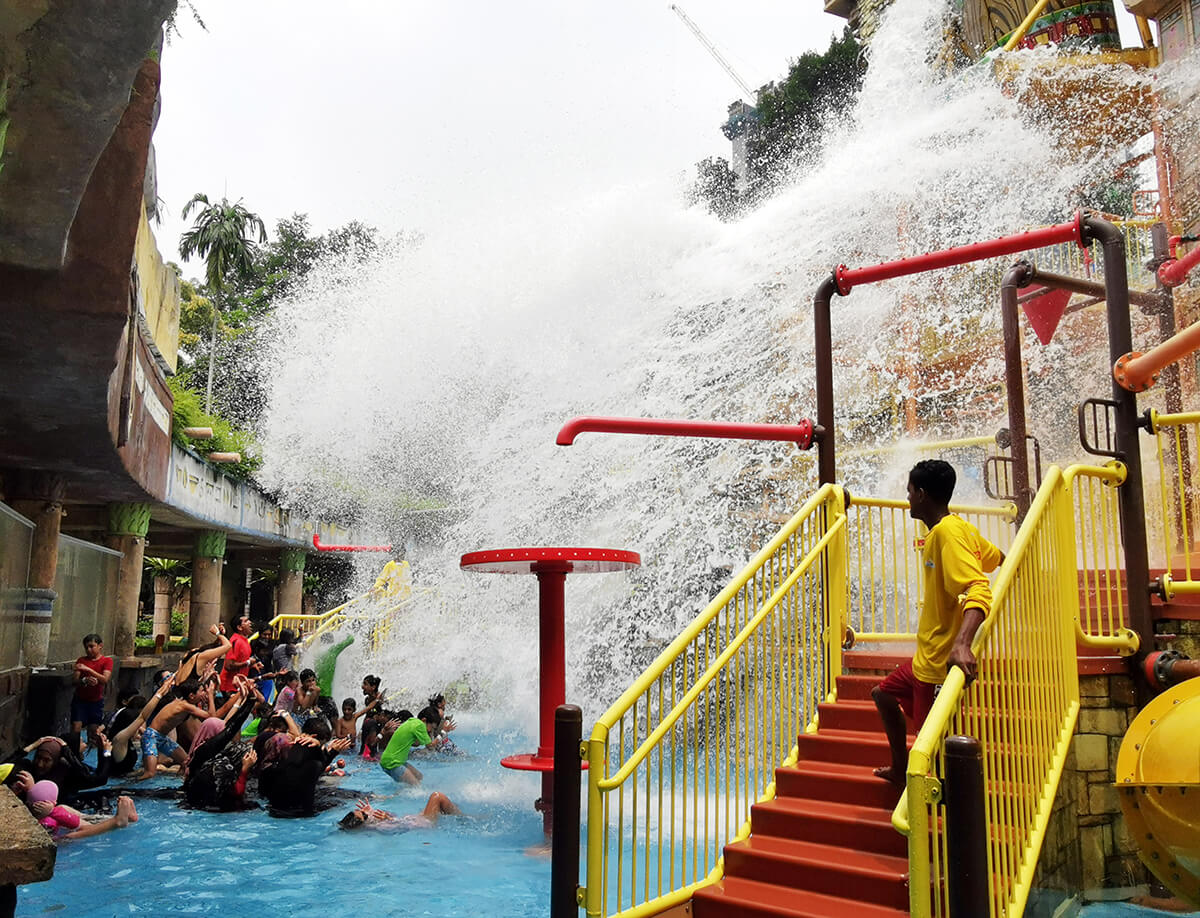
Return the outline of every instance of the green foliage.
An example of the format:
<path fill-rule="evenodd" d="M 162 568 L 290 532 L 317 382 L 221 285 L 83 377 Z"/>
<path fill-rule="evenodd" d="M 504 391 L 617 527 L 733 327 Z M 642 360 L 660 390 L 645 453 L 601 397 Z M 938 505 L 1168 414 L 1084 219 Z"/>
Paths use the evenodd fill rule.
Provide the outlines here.
<path fill-rule="evenodd" d="M 239 480 L 250 480 L 263 463 L 253 436 L 248 430 L 236 428 L 223 418 L 205 413 L 202 408 L 200 395 L 183 384 L 176 376 L 168 380 L 174 399 L 172 431 L 173 440 L 179 445 L 204 455 L 213 452 L 240 452 L 243 460 L 235 464 L 222 464 L 221 469 L 229 477 Z M 192 440 L 183 433 L 185 427 L 212 427 L 214 437 L 209 440 Z"/>
<path fill-rule="evenodd" d="M 750 186 L 746 195 L 739 197 L 734 187 L 734 176 L 723 159 L 711 159 L 699 163 L 697 180 L 693 187 L 694 197 L 723 219 L 730 219 L 752 204 L 773 193 L 779 182 L 798 161 L 819 148 L 827 125 L 843 113 L 861 88 L 867 65 L 860 46 L 847 26 L 840 37 L 833 37 L 825 53 L 808 52 L 791 62 L 787 76 L 782 81 L 769 83 L 757 92 L 756 120 L 746 122 L 747 158 Z"/>

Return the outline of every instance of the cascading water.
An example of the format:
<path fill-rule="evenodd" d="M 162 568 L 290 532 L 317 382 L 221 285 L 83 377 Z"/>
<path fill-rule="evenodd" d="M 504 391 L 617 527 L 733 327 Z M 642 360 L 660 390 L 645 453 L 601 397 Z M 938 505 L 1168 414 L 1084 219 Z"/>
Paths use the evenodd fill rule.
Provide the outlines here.
<path fill-rule="evenodd" d="M 262 433 L 266 483 L 317 512 L 355 511 L 382 534 L 416 546 L 409 556 L 418 584 L 434 589 L 392 632 L 393 645 L 373 667 L 414 701 L 465 675 L 488 709 L 521 719 L 532 736 L 536 715 L 536 587 L 533 579 L 460 573 L 459 554 L 483 548 L 564 544 L 634 549 L 644 558 L 640 572 L 567 580 L 568 699 L 582 705 L 586 722 L 598 715 L 799 504 L 815 482 L 815 464 L 789 445 L 585 435 L 569 450 L 554 446 L 555 431 L 573 414 L 605 414 L 787 422 L 814 414 L 811 309 L 813 291 L 837 262 L 860 265 L 1069 219 L 1087 178 L 1111 173 L 1113 150 L 1066 151 L 981 68 L 945 77 L 928 65 L 941 41 L 937 0 L 897 0 L 872 43 L 869 74 L 856 109 L 829 124 L 821 149 L 808 150 L 790 185 L 750 216 L 727 225 L 682 204 L 676 185 L 616 189 L 557 208 L 487 216 L 455 229 L 436 229 L 364 266 L 327 265 L 278 312 L 273 345 L 265 362 L 270 402 Z M 896 439 L 899 400 L 912 395 L 953 404 L 932 434 L 959 436 L 994 432 L 1004 422 L 1000 352 L 973 355 L 933 388 L 903 371 L 922 352 L 970 352 L 969 339 L 999 334 L 998 289 L 973 298 L 955 295 L 944 274 L 862 288 L 834 304 L 836 383 L 842 447 Z M 1087 362 L 1056 345 L 1027 353 L 1032 377 L 1055 365 L 1075 393 L 1084 383 L 1060 371 L 1069 357 L 1100 396 L 1105 394 L 1103 359 Z M 902 462 L 889 481 L 855 480 L 862 470 L 843 464 L 845 483 L 896 494 Z M 987 390 L 963 409 L 958 392 Z"/>

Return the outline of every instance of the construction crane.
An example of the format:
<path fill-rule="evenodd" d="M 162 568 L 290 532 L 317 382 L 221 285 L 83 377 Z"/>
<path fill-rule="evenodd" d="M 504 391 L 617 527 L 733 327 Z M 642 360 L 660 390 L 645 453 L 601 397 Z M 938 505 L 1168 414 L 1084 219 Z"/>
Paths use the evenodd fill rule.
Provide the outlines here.
<path fill-rule="evenodd" d="M 678 15 L 681 20 L 742 91 L 743 95 L 743 101 L 749 103 L 755 98 L 755 94 L 746 83 L 726 60 L 716 47 L 678 5 L 671 4 L 669 8 Z"/>

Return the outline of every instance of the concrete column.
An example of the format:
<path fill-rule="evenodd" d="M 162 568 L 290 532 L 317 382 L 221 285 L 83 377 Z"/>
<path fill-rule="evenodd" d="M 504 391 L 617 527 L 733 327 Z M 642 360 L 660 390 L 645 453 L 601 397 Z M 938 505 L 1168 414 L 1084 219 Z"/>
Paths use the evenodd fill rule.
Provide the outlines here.
<path fill-rule="evenodd" d="M 53 588 L 57 569 L 58 547 L 66 482 L 60 476 L 42 472 L 20 472 L 11 475 L 7 485 L 12 496 L 11 507 L 35 524 L 32 541 L 22 641 L 23 663 L 28 666 L 40 666 L 46 664 L 50 637 L 52 605 L 57 596 Z"/>
<path fill-rule="evenodd" d="M 277 615 L 303 615 L 303 584 L 306 553 L 299 549 L 282 549 L 280 556 L 277 593 Z"/>
<path fill-rule="evenodd" d="M 223 531 L 203 530 L 197 533 L 193 553 L 191 596 L 188 633 L 189 647 L 196 647 L 209 641 L 209 628 L 220 620 L 221 583 L 226 543 L 226 535 Z"/>
<path fill-rule="evenodd" d="M 107 546 L 123 553 L 118 571 L 113 646 L 114 656 L 124 658 L 134 656 L 138 609 L 146 536 L 150 520 L 150 503 L 117 504 L 109 504 L 109 529 L 104 540 Z"/>
<path fill-rule="evenodd" d="M 152 634 L 156 637 L 164 634 L 169 641 L 170 633 L 171 602 L 173 590 L 173 578 L 166 576 L 155 576 L 153 580 L 154 602 L 154 613 Z"/>

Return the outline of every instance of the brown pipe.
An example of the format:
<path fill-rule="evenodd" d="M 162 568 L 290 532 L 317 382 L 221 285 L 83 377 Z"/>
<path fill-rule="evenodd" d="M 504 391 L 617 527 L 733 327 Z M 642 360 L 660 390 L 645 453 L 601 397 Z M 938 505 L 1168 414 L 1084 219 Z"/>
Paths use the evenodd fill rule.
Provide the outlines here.
<path fill-rule="evenodd" d="M 1066 290 L 1102 300 L 1106 299 L 1105 285 L 1097 282 L 1043 271 L 1033 265 L 1029 283 L 1035 283 L 1054 288 Z M 1163 297 L 1161 293 L 1129 290 L 1129 301 L 1143 309 L 1155 313 L 1162 308 Z"/>
<path fill-rule="evenodd" d="M 817 424 L 825 431 L 818 445 L 818 471 L 820 484 L 831 484 L 836 482 L 835 454 L 833 370 L 830 298 L 838 290 L 835 276 L 831 275 L 818 288 L 814 302 L 814 362 L 817 405 Z"/>
<path fill-rule="evenodd" d="M 1018 311 L 1017 289 L 1028 285 L 1034 270 L 1027 261 L 1019 261 L 1006 271 L 1001 284 L 1001 309 L 1003 325 L 1005 376 L 1010 438 L 1010 451 L 1013 467 L 1013 494 L 1018 510 L 1017 519 L 1018 525 L 1025 517 L 1032 502 L 1026 434 L 1024 371 L 1021 354 L 1021 335 Z"/>

